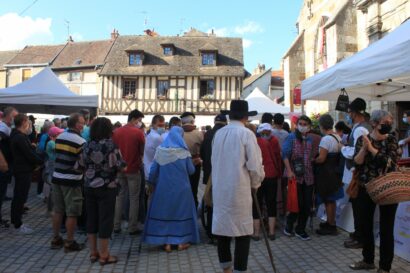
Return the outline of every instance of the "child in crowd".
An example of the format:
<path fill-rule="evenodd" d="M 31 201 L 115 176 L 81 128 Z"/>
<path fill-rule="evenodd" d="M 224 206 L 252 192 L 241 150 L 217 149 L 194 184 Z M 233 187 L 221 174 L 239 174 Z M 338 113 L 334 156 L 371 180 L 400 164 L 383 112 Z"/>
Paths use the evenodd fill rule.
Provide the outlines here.
<path fill-rule="evenodd" d="M 65 130 L 54 126 L 49 129 L 48 134 L 50 138 L 46 146 L 47 161 L 46 161 L 44 173 L 44 179 L 45 183 L 44 190 L 44 194 L 47 201 L 47 211 L 50 212 L 52 211 L 51 185 L 52 175 L 53 175 L 56 155 L 55 150 L 55 141 L 58 136 Z"/>

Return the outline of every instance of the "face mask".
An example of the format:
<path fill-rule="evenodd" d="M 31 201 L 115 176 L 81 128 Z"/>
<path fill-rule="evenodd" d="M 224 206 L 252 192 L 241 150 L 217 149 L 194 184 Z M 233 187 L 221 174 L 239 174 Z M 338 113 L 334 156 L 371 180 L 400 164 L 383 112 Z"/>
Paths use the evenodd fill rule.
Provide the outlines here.
<path fill-rule="evenodd" d="M 141 128 L 142 126 L 142 122 L 139 121 L 135 126 L 138 128 Z"/>
<path fill-rule="evenodd" d="M 346 115 L 345 119 L 347 124 L 351 126 L 352 124 L 353 126 L 353 122 L 351 117 L 349 116 L 351 115 Z"/>
<path fill-rule="evenodd" d="M 303 133 L 307 133 L 309 131 L 309 127 L 308 126 L 304 126 L 298 125 L 297 127 L 300 133 L 301 131 L 302 135 Z"/>
<path fill-rule="evenodd" d="M 270 140 L 271 136 L 269 135 L 261 135 L 262 138 L 266 140 Z"/>
<path fill-rule="evenodd" d="M 33 128 L 29 127 L 26 132 L 26 135 L 31 135 L 32 133 L 32 129 Z"/>
<path fill-rule="evenodd" d="M 382 127 L 379 129 L 378 130 L 380 134 L 384 135 L 390 133 L 392 129 L 392 126 L 389 124 L 381 124 L 380 126 Z"/>
<path fill-rule="evenodd" d="M 158 129 L 156 130 L 158 134 L 163 135 L 161 134 L 165 133 L 165 128 L 159 127 L 160 128 L 156 128 Z"/>
<path fill-rule="evenodd" d="M 403 117 L 402 121 L 403 119 L 403 123 L 406 123 L 407 125 L 408 121 L 407 117 Z"/>

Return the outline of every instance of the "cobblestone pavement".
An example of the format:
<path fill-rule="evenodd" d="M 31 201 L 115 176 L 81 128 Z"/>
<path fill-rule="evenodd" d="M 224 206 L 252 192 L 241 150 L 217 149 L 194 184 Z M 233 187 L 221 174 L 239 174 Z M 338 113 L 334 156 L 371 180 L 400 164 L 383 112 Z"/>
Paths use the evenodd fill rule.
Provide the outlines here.
<path fill-rule="evenodd" d="M 111 254 L 119 256 L 119 262 L 114 265 L 108 265 L 101 267 L 98 263 L 90 264 L 88 248 L 77 253 L 64 254 L 63 250 L 51 250 L 49 247 L 51 239 L 51 228 L 50 219 L 46 212 L 45 204 L 35 196 L 34 184 L 28 202 L 30 209 L 28 214 L 24 216 L 24 222 L 29 224 L 36 232 L 30 235 L 18 235 L 12 227 L 0 230 L 0 272 L 70 272 L 89 273 L 104 272 L 137 272 L 141 273 L 168 272 L 188 272 L 199 273 L 220 272 L 215 246 L 204 244 L 196 245 L 185 251 L 180 252 L 176 251 L 168 254 L 155 247 L 143 245 L 141 254 L 138 254 L 139 237 L 131 237 L 126 234 L 114 235 L 111 244 Z M 347 234 L 340 231 L 340 235 L 320 237 L 312 234 L 312 241 L 303 242 L 296 238 L 287 238 L 277 231 L 277 239 L 271 243 L 275 261 L 278 272 L 351 272 L 348 267 L 349 263 L 361 259 L 361 251 L 345 249 L 342 245 Z M 252 241 L 249 259 L 249 272 L 257 273 L 262 272 L 272 272 L 264 241 L 256 242 Z M 410 264 L 402 259 L 395 257 L 392 272 L 399 273 L 410 272 Z M 7 220 L 9 214 L 10 202 L 5 202 L 3 206 L 3 214 Z M 79 241 L 85 241 L 85 235 L 76 235 Z M 201 236 L 206 243 L 206 237 L 202 229 Z"/>

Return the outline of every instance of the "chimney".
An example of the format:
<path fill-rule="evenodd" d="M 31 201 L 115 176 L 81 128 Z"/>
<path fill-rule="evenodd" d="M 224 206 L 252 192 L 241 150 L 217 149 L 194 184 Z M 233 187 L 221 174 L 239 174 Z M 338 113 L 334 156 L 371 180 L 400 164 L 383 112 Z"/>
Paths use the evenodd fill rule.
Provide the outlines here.
<path fill-rule="evenodd" d="M 258 63 L 257 67 L 254 69 L 253 74 L 260 74 L 264 72 L 265 72 L 266 69 L 264 64 L 260 65 L 262 64 Z"/>
<path fill-rule="evenodd" d="M 111 33 L 111 40 L 115 40 L 119 35 L 119 33 L 117 29 L 116 31 L 115 27 Z"/>

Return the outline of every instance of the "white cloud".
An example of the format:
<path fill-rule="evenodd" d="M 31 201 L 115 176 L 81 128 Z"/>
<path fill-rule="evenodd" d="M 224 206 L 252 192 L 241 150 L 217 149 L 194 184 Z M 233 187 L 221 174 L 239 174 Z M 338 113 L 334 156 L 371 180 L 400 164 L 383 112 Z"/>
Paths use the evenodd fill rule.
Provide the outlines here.
<path fill-rule="evenodd" d="M 235 27 L 235 33 L 242 35 L 249 33 L 259 33 L 264 31 L 264 30 L 260 24 L 256 22 L 252 21 L 249 21 L 242 25 L 240 25 Z"/>
<path fill-rule="evenodd" d="M 52 18 L 34 18 L 27 16 L 20 16 L 16 13 L 8 13 L 0 16 L 0 26 L 2 26 L 0 29 L 0 50 L 20 49 L 27 45 L 44 44 L 51 43 L 53 39 L 51 28 Z"/>
<path fill-rule="evenodd" d="M 243 47 L 245 48 L 249 48 L 253 43 L 253 41 L 248 39 L 243 39 Z"/>
<path fill-rule="evenodd" d="M 213 30 L 216 35 L 216 36 L 221 37 L 225 37 L 229 36 L 230 32 L 228 28 L 225 27 L 221 28 L 217 28 L 213 27 L 213 28 L 207 30 L 207 33 L 211 33 L 212 31 Z"/>

